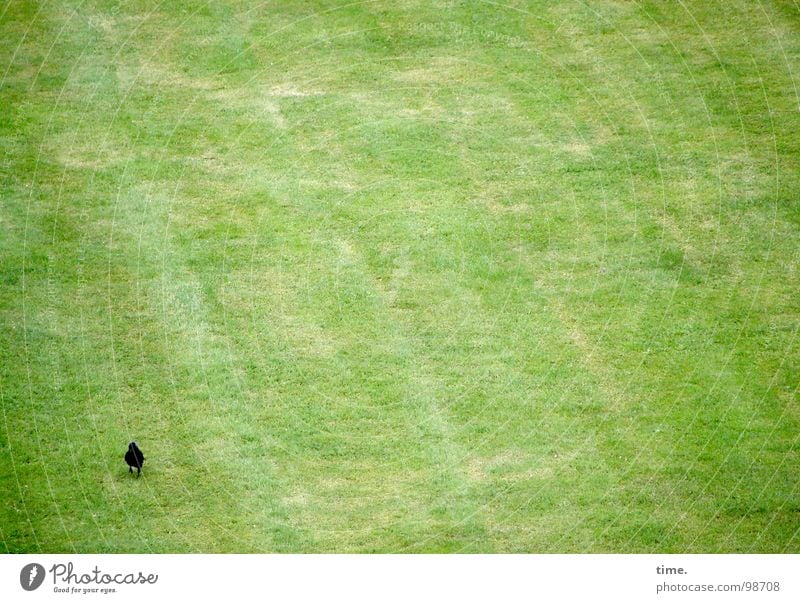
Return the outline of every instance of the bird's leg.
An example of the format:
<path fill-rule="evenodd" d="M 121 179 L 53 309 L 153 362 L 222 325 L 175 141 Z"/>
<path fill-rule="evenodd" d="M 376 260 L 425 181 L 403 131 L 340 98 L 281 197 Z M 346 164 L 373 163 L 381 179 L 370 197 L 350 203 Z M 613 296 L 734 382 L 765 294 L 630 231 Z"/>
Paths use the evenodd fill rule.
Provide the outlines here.
<path fill-rule="evenodd" d="M 141 467 L 137 467 L 137 477 L 139 477 L 141 473 Z"/>
<path fill-rule="evenodd" d="M 132 467 L 129 466 L 129 473 L 133 474 L 132 473 Z"/>

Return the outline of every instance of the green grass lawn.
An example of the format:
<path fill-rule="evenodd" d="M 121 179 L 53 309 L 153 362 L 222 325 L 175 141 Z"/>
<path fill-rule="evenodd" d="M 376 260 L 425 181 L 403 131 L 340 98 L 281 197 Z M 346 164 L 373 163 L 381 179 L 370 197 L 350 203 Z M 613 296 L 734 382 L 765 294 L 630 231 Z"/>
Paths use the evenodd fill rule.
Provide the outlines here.
<path fill-rule="evenodd" d="M 0 551 L 29 552 L 800 552 L 800 11 L 792 0 L 659 2 L 429 1 L 219 1 L 3 0 L 0 11 Z M 135 438 L 147 457 L 141 479 L 131 478 L 121 457 Z"/>

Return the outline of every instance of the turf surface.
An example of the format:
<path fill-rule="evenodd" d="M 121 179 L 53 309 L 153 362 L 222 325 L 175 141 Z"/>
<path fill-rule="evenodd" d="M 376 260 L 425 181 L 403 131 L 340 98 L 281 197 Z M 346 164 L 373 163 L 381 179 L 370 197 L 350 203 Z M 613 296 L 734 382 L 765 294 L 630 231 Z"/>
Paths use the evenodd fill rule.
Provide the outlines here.
<path fill-rule="evenodd" d="M 800 9 L 793 1 L 595 2 L 342 2 L 4 1 L 0 12 L 0 551 L 23 552 L 800 552 L 799 387 L 800 249 Z M 130 476 L 122 456 L 134 438 L 147 456 L 140 480 Z"/>

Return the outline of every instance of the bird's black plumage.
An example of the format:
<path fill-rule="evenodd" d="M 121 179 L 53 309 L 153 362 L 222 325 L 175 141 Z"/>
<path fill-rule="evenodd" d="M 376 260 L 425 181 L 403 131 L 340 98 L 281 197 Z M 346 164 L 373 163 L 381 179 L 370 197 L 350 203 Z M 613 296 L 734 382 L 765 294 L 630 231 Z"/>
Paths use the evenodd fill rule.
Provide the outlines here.
<path fill-rule="evenodd" d="M 145 458 L 141 450 L 135 442 L 129 442 L 128 449 L 124 457 L 125 462 L 129 465 L 129 472 L 132 473 L 135 466 L 137 469 L 137 476 L 140 475 L 142 466 Z"/>

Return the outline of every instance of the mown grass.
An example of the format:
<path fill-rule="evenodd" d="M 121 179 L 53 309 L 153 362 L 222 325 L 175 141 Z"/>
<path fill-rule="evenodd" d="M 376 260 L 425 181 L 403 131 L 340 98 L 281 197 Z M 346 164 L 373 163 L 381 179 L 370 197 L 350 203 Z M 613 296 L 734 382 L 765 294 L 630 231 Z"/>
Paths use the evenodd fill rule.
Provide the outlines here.
<path fill-rule="evenodd" d="M 799 552 L 800 546 L 798 449 L 800 184 L 800 14 L 793 2 L 459 2 L 68 2 L 5 2 L 0 9 L 0 409 L 0 540 L 7 552 Z M 133 438 L 148 456 L 142 479 L 131 479 L 121 458 Z"/>

